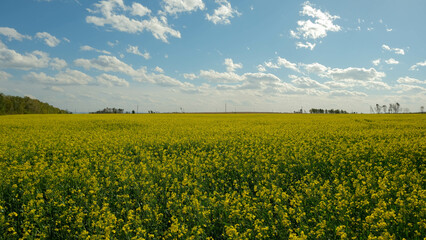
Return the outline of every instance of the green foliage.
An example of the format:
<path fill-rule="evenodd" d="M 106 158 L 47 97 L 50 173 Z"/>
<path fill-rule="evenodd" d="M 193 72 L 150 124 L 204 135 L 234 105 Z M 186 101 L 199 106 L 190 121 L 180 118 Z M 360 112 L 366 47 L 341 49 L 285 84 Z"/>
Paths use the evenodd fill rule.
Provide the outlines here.
<path fill-rule="evenodd" d="M 28 97 L 24 97 L 24 98 L 16 96 L 11 96 L 0 93 L 0 115 L 24 114 L 65 114 L 70 112 L 52 106 L 47 103 L 42 102 L 36 99 L 32 99 Z"/>

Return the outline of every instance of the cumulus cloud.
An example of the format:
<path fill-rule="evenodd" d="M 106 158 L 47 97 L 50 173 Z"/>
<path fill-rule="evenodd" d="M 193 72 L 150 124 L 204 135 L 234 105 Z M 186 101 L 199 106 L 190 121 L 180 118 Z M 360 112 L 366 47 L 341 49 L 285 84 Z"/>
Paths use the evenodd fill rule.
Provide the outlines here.
<path fill-rule="evenodd" d="M 104 73 L 96 77 L 97 81 L 99 84 L 111 87 L 116 86 L 122 86 L 127 87 L 129 86 L 129 82 L 126 81 L 126 80 L 113 75 L 107 74 Z"/>
<path fill-rule="evenodd" d="M 138 46 L 132 46 L 130 44 L 126 50 L 129 54 L 130 53 L 141 56 L 146 59 L 148 60 L 151 57 L 149 53 L 145 51 L 144 53 L 141 53 L 139 50 Z"/>
<path fill-rule="evenodd" d="M 61 93 L 65 91 L 63 88 L 56 86 L 47 86 L 49 87 L 45 87 L 44 89 L 52 91 Z"/>
<path fill-rule="evenodd" d="M 335 68 L 327 70 L 326 76 L 330 77 L 332 79 L 337 81 L 342 80 L 350 80 L 371 81 L 381 81 L 381 79 L 387 75 L 383 72 L 378 72 L 376 69 L 372 68 L 368 69 L 362 68 L 358 68 L 350 67 L 345 69 Z"/>
<path fill-rule="evenodd" d="M 266 72 L 266 68 L 262 65 L 260 63 L 257 67 L 257 70 L 260 72 Z"/>
<path fill-rule="evenodd" d="M 317 43 L 304 42 L 306 43 L 298 42 L 296 44 L 296 48 L 303 48 L 313 50 L 315 48 L 316 44 Z"/>
<path fill-rule="evenodd" d="M 386 62 L 384 63 L 391 65 L 395 65 L 399 64 L 399 61 L 396 60 L 392 58 L 389 59 L 384 61 Z"/>
<path fill-rule="evenodd" d="M 232 59 L 230 58 L 226 58 L 224 62 L 224 63 L 226 66 L 227 71 L 229 72 L 233 72 L 237 69 L 240 69 L 244 66 L 240 63 L 234 63 Z"/>
<path fill-rule="evenodd" d="M 302 64 L 303 68 L 309 73 L 313 73 L 321 77 L 325 77 L 327 76 L 327 72 L 329 69 L 329 68 L 319 63 L 314 63 L 310 64 Z"/>
<path fill-rule="evenodd" d="M 413 94 L 421 93 L 426 94 L 426 88 L 421 86 L 413 85 L 404 84 L 400 84 L 395 87 L 400 90 L 397 91 L 397 93 L 404 94 L 410 93 Z"/>
<path fill-rule="evenodd" d="M 403 55 L 405 55 L 405 51 L 403 49 L 397 48 L 392 48 L 387 45 L 383 44 L 382 47 L 382 49 L 393 52 L 396 54 Z"/>
<path fill-rule="evenodd" d="M 236 16 L 240 16 L 242 14 L 237 11 L 238 10 L 233 9 L 231 5 L 228 1 L 229 0 L 215 0 L 216 3 L 220 5 L 217 9 L 215 9 L 212 15 L 208 14 L 206 14 L 206 18 L 207 20 L 212 22 L 215 24 L 230 24 L 230 19 Z"/>
<path fill-rule="evenodd" d="M 183 74 L 183 75 L 185 79 L 193 80 L 197 78 L 198 78 L 198 76 L 192 73 L 187 73 Z"/>
<path fill-rule="evenodd" d="M 131 12 L 131 14 L 135 16 L 139 16 L 141 17 L 151 13 L 151 10 L 144 6 L 139 3 L 135 3 L 135 1 L 132 5 Z"/>
<path fill-rule="evenodd" d="M 54 58 L 50 61 L 49 65 L 51 65 L 49 66 L 56 70 L 60 70 L 66 67 L 67 66 L 67 62 L 65 60 L 57 58 Z"/>
<path fill-rule="evenodd" d="M 154 72 L 155 71 L 159 73 L 164 73 L 164 71 L 161 67 L 157 66 L 154 68 Z"/>
<path fill-rule="evenodd" d="M 372 62 L 374 66 L 378 66 L 380 64 L 381 60 L 380 58 L 378 59 L 372 61 Z"/>
<path fill-rule="evenodd" d="M 412 66 L 411 66 L 409 70 L 418 70 L 418 67 L 422 67 L 426 66 L 426 61 L 422 62 L 419 62 Z"/>
<path fill-rule="evenodd" d="M 4 47 L 0 49 L 0 68 L 11 68 L 15 69 L 28 70 L 34 68 L 45 68 L 49 66 L 49 61 L 50 59 L 47 53 L 40 51 L 34 51 L 30 53 L 27 53 L 23 55 L 13 50 Z"/>
<path fill-rule="evenodd" d="M 96 52 L 110 55 L 111 53 L 109 51 L 103 50 L 99 50 L 88 45 L 83 45 L 85 46 L 81 46 L 80 49 L 82 51 L 92 51 Z"/>
<path fill-rule="evenodd" d="M 202 78 L 212 82 L 223 83 L 233 83 L 243 81 L 244 79 L 243 77 L 233 72 L 217 72 L 213 70 L 201 70 L 199 76 L 199 78 Z"/>
<path fill-rule="evenodd" d="M 300 76 L 290 75 L 289 77 L 294 80 L 290 81 L 297 87 L 302 88 L 316 88 L 327 89 L 331 89 L 326 85 L 322 84 L 308 77 L 304 76 Z"/>
<path fill-rule="evenodd" d="M 280 69 L 278 68 L 284 67 L 292 70 L 298 72 L 300 72 L 299 68 L 298 68 L 296 63 L 292 63 L 286 59 L 284 58 L 278 57 L 276 61 L 276 63 L 269 62 L 265 62 L 265 66 L 269 68 Z"/>
<path fill-rule="evenodd" d="M 405 77 L 400 77 L 397 81 L 398 83 L 405 84 L 426 84 L 426 80 L 422 80 L 424 81 L 418 79 L 412 78 L 407 76 Z"/>
<path fill-rule="evenodd" d="M 25 76 L 26 79 L 35 81 L 46 84 L 63 85 L 86 85 L 93 80 L 93 78 L 86 74 L 82 72 L 75 70 L 67 69 L 64 71 L 60 72 L 54 76 L 53 77 L 48 75 L 43 72 L 38 73 L 34 72 L 31 72 Z"/>
<path fill-rule="evenodd" d="M 15 28 L 4 27 L 0 27 L 0 35 L 3 35 L 7 37 L 9 41 L 14 40 L 22 41 L 24 39 L 31 39 L 31 37 L 26 35 L 21 34 L 14 29 Z"/>
<path fill-rule="evenodd" d="M 149 16 L 145 19 L 130 18 L 125 14 L 129 13 L 134 16 L 141 17 L 142 13 L 141 10 L 143 6 L 141 4 L 137 4 L 130 7 L 126 6 L 122 0 L 104 0 L 94 4 L 95 8 L 94 10 L 89 10 L 89 13 L 102 15 L 100 16 L 86 16 L 86 22 L 102 27 L 108 25 L 112 28 L 121 32 L 132 33 L 140 33 L 145 31 L 150 31 L 155 38 L 167 43 L 168 43 L 168 36 L 179 38 L 181 37 L 180 32 L 171 28 L 168 24 L 166 16 L 155 17 Z M 147 14 L 149 9 L 143 11 Z"/>
<path fill-rule="evenodd" d="M 291 30 L 290 34 L 293 38 L 300 39 L 298 38 L 311 39 L 316 40 L 317 39 L 326 37 L 328 32 L 337 32 L 341 31 L 341 27 L 333 22 L 341 17 L 332 15 L 330 13 L 321 11 L 320 9 L 316 9 L 308 0 L 303 4 L 303 8 L 299 15 L 311 17 L 314 21 L 312 22 L 310 19 L 306 20 L 299 20 L 297 23 L 298 26 L 296 30 Z"/>
<path fill-rule="evenodd" d="M 107 72 L 116 72 L 125 74 L 129 76 L 134 80 L 140 82 L 147 82 L 155 84 L 162 86 L 179 87 L 183 88 L 192 86 L 192 84 L 187 83 L 183 83 L 173 78 L 163 74 L 148 73 L 145 66 L 138 69 L 134 69 L 129 65 L 125 63 L 113 56 L 102 55 L 97 58 L 91 59 L 76 59 L 74 62 L 75 65 L 80 66 L 86 69 L 96 69 Z"/>
<path fill-rule="evenodd" d="M 49 46 L 50 47 L 56 47 L 61 41 L 54 36 L 46 32 L 37 32 L 35 36 L 36 38 L 44 40 L 45 44 Z"/>
<path fill-rule="evenodd" d="M 0 71 L 0 81 L 4 80 L 8 80 L 11 76 L 12 78 L 12 75 L 6 72 L 2 71 Z"/>
<path fill-rule="evenodd" d="M 336 97 L 343 97 L 341 96 L 348 97 L 364 97 L 368 95 L 362 92 L 353 91 L 343 90 L 334 90 L 329 92 L 329 96 Z"/>
<path fill-rule="evenodd" d="M 171 14 L 175 14 L 183 12 L 190 12 L 198 10 L 204 10 L 205 6 L 202 0 L 163 0 L 162 2 L 163 8 L 167 13 Z"/>

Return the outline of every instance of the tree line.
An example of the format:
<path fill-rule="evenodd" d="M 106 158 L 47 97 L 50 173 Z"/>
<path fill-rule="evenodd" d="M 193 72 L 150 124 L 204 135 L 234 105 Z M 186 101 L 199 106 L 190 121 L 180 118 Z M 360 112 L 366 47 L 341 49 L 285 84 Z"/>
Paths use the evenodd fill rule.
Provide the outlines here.
<path fill-rule="evenodd" d="M 72 113 L 66 110 L 62 110 L 53 106 L 35 99 L 30 98 L 26 96 L 26 97 L 11 96 L 0 93 L 0 115 L 21 114 L 69 114 Z"/>
<path fill-rule="evenodd" d="M 344 110 L 334 109 L 317 109 L 313 108 L 309 110 L 310 113 L 317 114 L 347 114 L 348 112 Z"/>

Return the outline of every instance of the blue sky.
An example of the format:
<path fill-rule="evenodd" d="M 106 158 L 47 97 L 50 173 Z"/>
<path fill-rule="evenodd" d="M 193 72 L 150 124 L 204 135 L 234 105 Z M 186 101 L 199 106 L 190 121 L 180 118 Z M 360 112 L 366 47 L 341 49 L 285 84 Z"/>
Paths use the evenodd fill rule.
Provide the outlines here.
<path fill-rule="evenodd" d="M 422 0 L 333 1 L 231 0 L 106 0 L 94 1 L 72 0 L 1 0 L 0 5 L 0 92 L 10 95 L 33 97 L 70 111 L 84 112 L 95 111 L 108 106 L 143 112 L 150 110 L 164 112 L 183 111 L 224 111 L 226 103 L 228 110 L 292 112 L 301 108 L 336 108 L 359 112 L 370 112 L 370 106 L 399 102 L 404 111 L 419 111 L 426 103 L 426 50 L 424 43 L 426 36 L 426 2 Z"/>

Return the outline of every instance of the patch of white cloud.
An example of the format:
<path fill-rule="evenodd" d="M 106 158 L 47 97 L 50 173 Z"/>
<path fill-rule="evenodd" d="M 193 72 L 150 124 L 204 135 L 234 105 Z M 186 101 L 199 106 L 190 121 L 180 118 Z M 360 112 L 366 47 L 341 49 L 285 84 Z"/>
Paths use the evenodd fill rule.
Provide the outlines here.
<path fill-rule="evenodd" d="M 243 77 L 233 72 L 217 72 L 213 70 L 201 70 L 199 75 L 198 78 L 204 79 L 210 81 L 210 82 L 223 83 L 234 83 L 243 81 L 244 79 Z"/>
<path fill-rule="evenodd" d="M 362 92 L 355 91 L 341 90 L 334 90 L 329 92 L 329 96 L 334 97 L 365 97 L 368 95 Z"/>
<path fill-rule="evenodd" d="M 46 84 L 63 85 L 86 85 L 94 79 L 92 77 L 82 72 L 75 70 L 67 69 L 63 71 L 60 72 L 54 76 L 50 76 L 43 72 L 38 73 L 34 72 L 31 72 L 25 76 L 25 79 L 39 82 L 40 83 Z"/>
<path fill-rule="evenodd" d="M 234 63 L 232 59 L 230 58 L 226 58 L 224 62 L 224 63 L 226 66 L 226 70 L 229 72 L 233 72 L 237 69 L 239 69 L 243 68 L 243 65 L 240 63 Z"/>
<path fill-rule="evenodd" d="M 422 67 L 426 66 L 426 61 L 422 62 L 419 62 L 414 65 L 413 65 L 408 69 L 410 70 L 414 71 L 412 70 L 418 70 L 418 67 Z"/>
<path fill-rule="evenodd" d="M 415 94 L 419 93 L 424 94 L 426 95 L 426 88 L 421 86 L 415 85 L 404 84 L 400 84 L 395 87 L 397 89 L 398 89 L 397 93 L 402 94 Z"/>
<path fill-rule="evenodd" d="M 257 67 L 257 70 L 260 72 L 266 72 L 267 71 L 265 67 L 263 65 L 259 64 Z"/>
<path fill-rule="evenodd" d="M 85 46 L 81 46 L 80 49 L 82 51 L 92 51 L 96 52 L 110 55 L 111 53 L 108 51 L 104 50 L 100 50 L 92 47 L 88 45 L 83 45 Z"/>
<path fill-rule="evenodd" d="M 34 51 L 30 53 L 25 53 L 24 55 L 19 53 L 14 50 L 4 47 L 0 49 L 0 68 L 9 68 L 16 69 L 27 70 L 35 68 L 45 68 L 49 66 L 50 59 L 47 53 L 40 51 Z"/>
<path fill-rule="evenodd" d="M 61 41 L 54 36 L 46 32 L 40 32 L 36 33 L 35 37 L 39 39 L 44 40 L 45 44 L 49 46 L 50 47 L 56 47 Z"/>
<path fill-rule="evenodd" d="M 372 63 L 374 66 L 378 66 L 380 64 L 381 60 L 380 57 L 379 59 L 373 60 Z"/>
<path fill-rule="evenodd" d="M 6 36 L 7 37 L 9 41 L 16 40 L 21 41 L 24 39 L 31 39 L 31 37 L 26 35 L 21 34 L 14 29 L 15 28 L 4 27 L 0 27 L 0 35 Z"/>
<path fill-rule="evenodd" d="M 310 78 L 305 76 L 301 76 L 289 75 L 289 77 L 293 80 L 291 81 L 296 87 L 303 88 L 316 88 L 325 89 L 329 89 L 331 88 L 326 85 L 322 84 Z"/>
<path fill-rule="evenodd" d="M 391 65 L 395 65 L 399 64 L 399 61 L 396 60 L 392 58 L 389 59 L 384 61 L 386 62 L 384 63 Z"/>
<path fill-rule="evenodd" d="M 0 81 L 8 80 L 11 76 L 12 78 L 12 75 L 6 72 L 2 71 L 0 71 Z"/>
<path fill-rule="evenodd" d="M 134 2 L 132 5 L 131 12 L 132 15 L 142 17 L 151 13 L 151 10 L 144 6 L 139 3 Z"/>
<path fill-rule="evenodd" d="M 198 76 L 193 73 L 187 73 L 183 74 L 183 75 L 185 79 L 193 80 L 198 78 Z"/>
<path fill-rule="evenodd" d="M 293 63 L 284 58 L 278 57 L 276 61 L 276 63 L 270 62 L 272 61 L 266 62 L 264 63 L 266 67 L 276 69 L 280 69 L 278 68 L 284 67 L 288 69 L 290 69 L 297 72 L 300 72 L 299 68 L 298 68 L 296 63 Z"/>
<path fill-rule="evenodd" d="M 74 62 L 75 65 L 82 67 L 86 69 L 97 69 L 101 71 L 108 72 L 116 72 L 125 74 L 131 77 L 134 81 L 143 82 L 147 82 L 158 85 L 168 87 L 179 87 L 184 88 L 193 86 L 192 84 L 185 82 L 181 82 L 178 80 L 163 74 L 149 73 L 148 72 L 145 66 L 138 69 L 134 69 L 129 65 L 125 63 L 113 56 L 102 55 L 97 58 L 91 59 L 76 59 Z"/>
<path fill-rule="evenodd" d="M 403 49 L 399 48 L 392 48 L 385 44 L 383 44 L 382 47 L 382 49 L 393 52 L 396 54 L 401 55 L 405 55 L 405 51 Z"/>
<path fill-rule="evenodd" d="M 109 25 L 113 29 L 123 32 L 135 34 L 136 33 L 141 33 L 145 31 L 150 31 L 155 38 L 167 43 L 169 36 L 180 38 L 181 36 L 180 32 L 170 27 L 167 22 L 167 18 L 164 16 L 155 17 L 146 15 L 147 18 L 143 19 L 129 18 L 126 13 L 140 18 L 142 13 L 141 10 L 143 6 L 141 4 L 137 4 L 130 7 L 126 6 L 122 0 L 104 0 L 94 4 L 95 8 L 94 10 L 87 10 L 92 14 L 99 14 L 102 16 L 86 16 L 86 22 L 102 27 Z M 145 12 L 149 10 L 148 8 Z"/>
<path fill-rule="evenodd" d="M 400 77 L 397 81 L 398 83 L 405 84 L 426 84 L 426 80 L 422 80 L 424 81 L 414 78 L 412 78 L 407 76 L 405 77 Z"/>
<path fill-rule="evenodd" d="M 237 11 L 237 10 L 232 8 L 231 3 L 227 0 L 215 0 L 216 3 L 220 5 L 217 9 L 215 9 L 212 15 L 211 15 L 207 13 L 205 18 L 215 24 L 231 24 L 230 19 L 236 16 L 240 16 L 242 14 Z"/>
<path fill-rule="evenodd" d="M 139 46 L 135 46 L 129 45 L 127 49 L 125 50 L 129 53 L 133 53 L 132 54 L 141 56 L 146 59 L 147 59 L 147 60 L 151 58 L 151 57 L 149 53 L 145 51 L 144 53 L 141 53 L 138 47 Z"/>
<path fill-rule="evenodd" d="M 164 71 L 161 67 L 157 66 L 154 68 L 154 71 L 160 73 L 164 73 Z"/>
<path fill-rule="evenodd" d="M 202 0 L 162 0 L 162 4 L 164 11 L 170 14 L 174 15 L 178 13 L 187 12 L 191 12 L 199 10 L 203 10 L 205 9 L 205 5 Z"/>
<path fill-rule="evenodd" d="M 62 88 L 57 86 L 47 86 L 49 87 L 45 87 L 44 89 L 52 91 L 62 93 L 66 91 Z"/>
<path fill-rule="evenodd" d="M 124 79 L 118 77 L 113 75 L 107 74 L 104 73 L 96 77 L 96 79 L 99 84 L 111 87 L 116 86 L 127 87 L 129 86 L 129 82 Z"/>
<path fill-rule="evenodd" d="M 300 38 L 307 39 L 311 39 L 315 40 L 317 39 L 326 37 L 328 32 L 337 32 L 341 31 L 341 27 L 333 22 L 341 17 L 333 15 L 327 12 L 324 12 L 319 9 L 314 8 L 313 4 L 308 1 L 303 3 L 303 8 L 299 15 L 311 17 L 313 20 L 312 22 L 310 19 L 306 20 L 299 20 L 297 23 L 298 26 L 296 30 L 291 30 L 290 34 L 293 38 L 300 39 Z"/>
<path fill-rule="evenodd" d="M 67 62 L 65 60 L 57 58 L 54 58 L 50 61 L 49 65 L 51 65 L 49 66 L 56 70 L 60 70 L 66 67 L 67 66 Z"/>
<path fill-rule="evenodd" d="M 297 50 L 299 48 L 303 48 L 313 50 L 315 48 L 316 44 L 317 43 L 304 42 L 306 43 L 298 42 L 297 41 L 296 46 Z"/>

